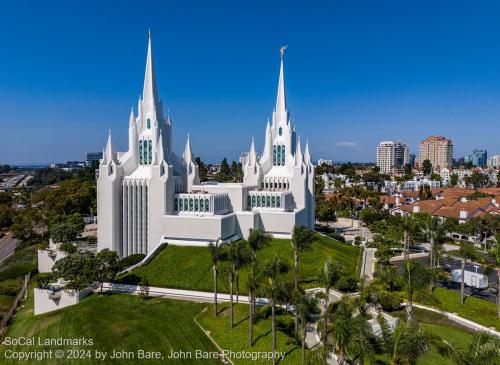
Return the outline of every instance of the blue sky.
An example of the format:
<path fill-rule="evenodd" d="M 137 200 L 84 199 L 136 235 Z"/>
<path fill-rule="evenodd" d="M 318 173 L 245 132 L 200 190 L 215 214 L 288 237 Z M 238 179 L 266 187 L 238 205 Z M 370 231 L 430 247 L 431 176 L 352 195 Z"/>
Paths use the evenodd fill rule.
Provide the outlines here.
<path fill-rule="evenodd" d="M 87 151 L 102 150 L 110 128 L 118 149 L 126 149 L 128 116 L 142 90 L 147 44 L 147 29 L 151 27 L 156 70 L 160 95 L 173 117 L 175 150 L 182 151 L 188 131 L 192 137 L 194 153 L 209 161 L 219 161 L 225 156 L 235 160 L 243 150 L 248 150 L 252 135 L 256 138 L 257 148 L 262 149 L 266 121 L 274 107 L 279 67 L 279 46 L 288 44 L 285 68 L 288 104 L 299 134 L 310 141 L 313 158 L 330 158 L 335 160 L 374 161 L 376 146 L 380 140 L 399 139 L 407 142 L 415 153 L 419 142 L 430 134 L 441 134 L 454 140 L 456 157 L 463 156 L 476 147 L 486 148 L 491 155 L 500 151 L 500 1 L 456 1 L 316 1 L 295 3 L 291 1 L 93 1 L 3 2 L 0 11 L 0 162 L 17 163 L 81 160 Z"/>

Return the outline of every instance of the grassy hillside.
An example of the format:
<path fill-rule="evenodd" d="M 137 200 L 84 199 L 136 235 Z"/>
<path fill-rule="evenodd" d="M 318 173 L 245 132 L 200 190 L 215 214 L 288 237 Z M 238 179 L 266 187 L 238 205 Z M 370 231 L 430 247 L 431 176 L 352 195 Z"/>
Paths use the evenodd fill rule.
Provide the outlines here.
<path fill-rule="evenodd" d="M 195 323 L 192 319 L 204 308 L 203 304 L 158 298 L 143 300 L 136 296 L 126 294 L 118 295 L 91 296 L 83 300 L 79 305 L 35 317 L 33 313 L 33 301 L 31 288 L 30 296 L 8 329 L 6 336 L 16 338 L 23 336 L 45 339 L 70 338 L 84 338 L 93 339 L 93 346 L 14 346 L 0 345 L 0 354 L 4 354 L 7 349 L 15 351 L 54 350 L 67 350 L 74 349 L 106 351 L 109 355 L 114 350 L 122 350 L 136 352 L 140 349 L 160 352 L 166 357 L 163 361 L 148 360 L 147 364 L 220 364 L 220 360 L 203 360 L 189 359 L 175 360 L 167 359 L 171 350 L 192 352 L 194 358 L 195 350 L 217 351 L 211 341 Z M 133 364 L 141 362 L 137 360 L 124 360 L 106 361 L 91 359 L 34 361 L 38 364 L 100 364 L 104 363 Z M 2 364 L 18 364 L 19 361 L 1 359 Z"/>
<path fill-rule="evenodd" d="M 147 277 L 152 286 L 209 291 L 213 290 L 213 279 L 211 257 L 208 248 L 200 247 L 169 246 L 162 250 L 150 263 L 139 268 L 119 279 L 120 282 L 137 284 L 143 277 Z M 361 250 L 357 247 L 343 244 L 321 236 L 316 235 L 311 250 L 301 253 L 299 272 L 302 283 L 307 287 L 315 286 L 317 275 L 324 261 L 329 257 L 341 263 L 346 269 L 354 274 L 357 273 L 357 267 Z M 258 260 L 263 261 L 279 255 L 291 265 L 293 264 L 293 250 L 289 240 L 273 239 L 271 244 L 257 253 Z M 222 262 L 219 278 L 219 291 L 228 293 L 228 274 L 224 264 Z M 246 280 L 248 268 L 243 268 L 240 273 L 240 293 L 246 292 Z"/>

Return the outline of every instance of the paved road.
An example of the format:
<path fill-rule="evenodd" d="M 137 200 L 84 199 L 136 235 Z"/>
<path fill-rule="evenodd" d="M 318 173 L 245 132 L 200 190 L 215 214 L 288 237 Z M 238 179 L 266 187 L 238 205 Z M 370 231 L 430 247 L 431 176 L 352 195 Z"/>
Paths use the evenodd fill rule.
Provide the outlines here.
<path fill-rule="evenodd" d="M 378 250 L 375 248 L 365 248 L 364 253 L 363 261 L 362 276 L 367 278 L 367 282 L 371 282 L 373 279 L 373 275 L 375 268 L 375 252 Z"/>
<path fill-rule="evenodd" d="M 12 232 L 8 232 L 4 237 L 0 238 L 0 266 L 4 260 L 8 257 L 13 254 L 16 248 L 18 243 L 17 239 L 14 238 Z"/>

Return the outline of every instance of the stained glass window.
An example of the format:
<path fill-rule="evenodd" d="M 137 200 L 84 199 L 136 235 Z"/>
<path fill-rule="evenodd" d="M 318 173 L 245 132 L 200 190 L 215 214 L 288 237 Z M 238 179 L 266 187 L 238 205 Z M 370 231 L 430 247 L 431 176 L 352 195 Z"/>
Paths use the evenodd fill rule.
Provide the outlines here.
<path fill-rule="evenodd" d="M 188 206 L 189 203 L 187 198 L 185 199 L 184 200 L 184 211 L 188 211 L 189 207 Z"/>
<path fill-rule="evenodd" d="M 149 118 L 147 120 L 147 128 L 150 129 L 151 127 L 151 122 Z"/>
<path fill-rule="evenodd" d="M 194 204 L 194 209 L 195 211 L 199 211 L 199 200 L 197 199 L 195 199 Z"/>
<path fill-rule="evenodd" d="M 277 163 L 276 163 L 278 166 L 281 165 L 281 145 L 278 145 L 277 148 Z"/>
<path fill-rule="evenodd" d="M 285 147 L 283 144 L 282 149 L 282 159 L 281 164 L 284 165 L 285 165 Z"/>
<path fill-rule="evenodd" d="M 251 208 L 251 196 L 248 196 L 247 199 L 247 204 L 248 208 Z"/>
<path fill-rule="evenodd" d="M 280 196 L 276 197 L 276 204 L 277 208 L 280 208 L 280 197 L 278 197 Z"/>
<path fill-rule="evenodd" d="M 280 127 L 279 130 L 279 134 L 281 137 L 282 133 L 282 127 Z"/>
<path fill-rule="evenodd" d="M 272 196 L 272 207 L 274 208 L 276 205 L 276 197 L 274 196 Z"/>
<path fill-rule="evenodd" d="M 176 197 L 174 200 L 174 208 L 175 210 L 179 210 L 178 207 L 178 200 Z"/>
<path fill-rule="evenodd" d="M 189 211 L 193 211 L 193 204 L 194 206 L 193 198 L 190 198 L 189 201 Z"/>
<path fill-rule="evenodd" d="M 148 148 L 147 140 L 143 140 L 143 164 L 147 164 Z"/>
<path fill-rule="evenodd" d="M 276 145 L 273 145 L 273 165 L 276 165 Z"/>
<path fill-rule="evenodd" d="M 142 166 L 143 162 L 143 148 L 142 141 L 140 141 L 139 146 L 139 162 Z"/>
<path fill-rule="evenodd" d="M 148 153 L 149 154 L 148 159 L 148 163 L 151 164 L 152 162 L 152 142 L 153 141 L 149 140 L 149 144 Z"/>
<path fill-rule="evenodd" d="M 252 207 L 256 207 L 256 196 L 252 196 Z"/>
<path fill-rule="evenodd" d="M 271 197 L 269 196 L 267 196 L 267 201 L 266 205 L 267 207 L 271 207 Z"/>
<path fill-rule="evenodd" d="M 208 199 L 205 199 L 205 210 L 208 212 L 210 209 L 210 204 Z"/>

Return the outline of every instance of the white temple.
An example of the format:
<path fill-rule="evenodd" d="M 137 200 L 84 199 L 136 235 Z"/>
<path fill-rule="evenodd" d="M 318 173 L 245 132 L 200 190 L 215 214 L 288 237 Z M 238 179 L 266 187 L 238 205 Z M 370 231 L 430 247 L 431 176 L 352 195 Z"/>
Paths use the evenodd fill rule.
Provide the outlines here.
<path fill-rule="evenodd" d="M 303 152 L 290 118 L 286 102 L 283 63 L 284 48 L 281 49 L 281 63 L 276 104 L 271 124 L 267 123 L 263 154 L 258 156 L 252 139 L 250 150 L 243 164 L 244 175 L 243 183 L 200 183 L 197 166 L 194 161 L 189 136 L 182 156 L 178 156 L 173 152 L 172 139 L 172 122 L 169 116 L 164 118 L 162 102 L 158 95 L 155 77 L 150 36 L 149 39 L 143 94 L 138 103 L 137 116 L 131 111 L 129 122 L 129 147 L 127 152 L 114 151 L 110 132 L 100 165 L 97 185 L 98 251 L 106 248 L 116 251 L 122 257 L 138 253 L 147 254 L 163 243 L 182 245 L 205 245 L 209 242 L 219 239 L 230 241 L 241 238 L 247 238 L 251 229 L 258 228 L 276 237 L 289 238 L 295 225 L 304 225 L 314 229 L 315 202 L 314 197 L 314 168 L 307 143 Z"/>

